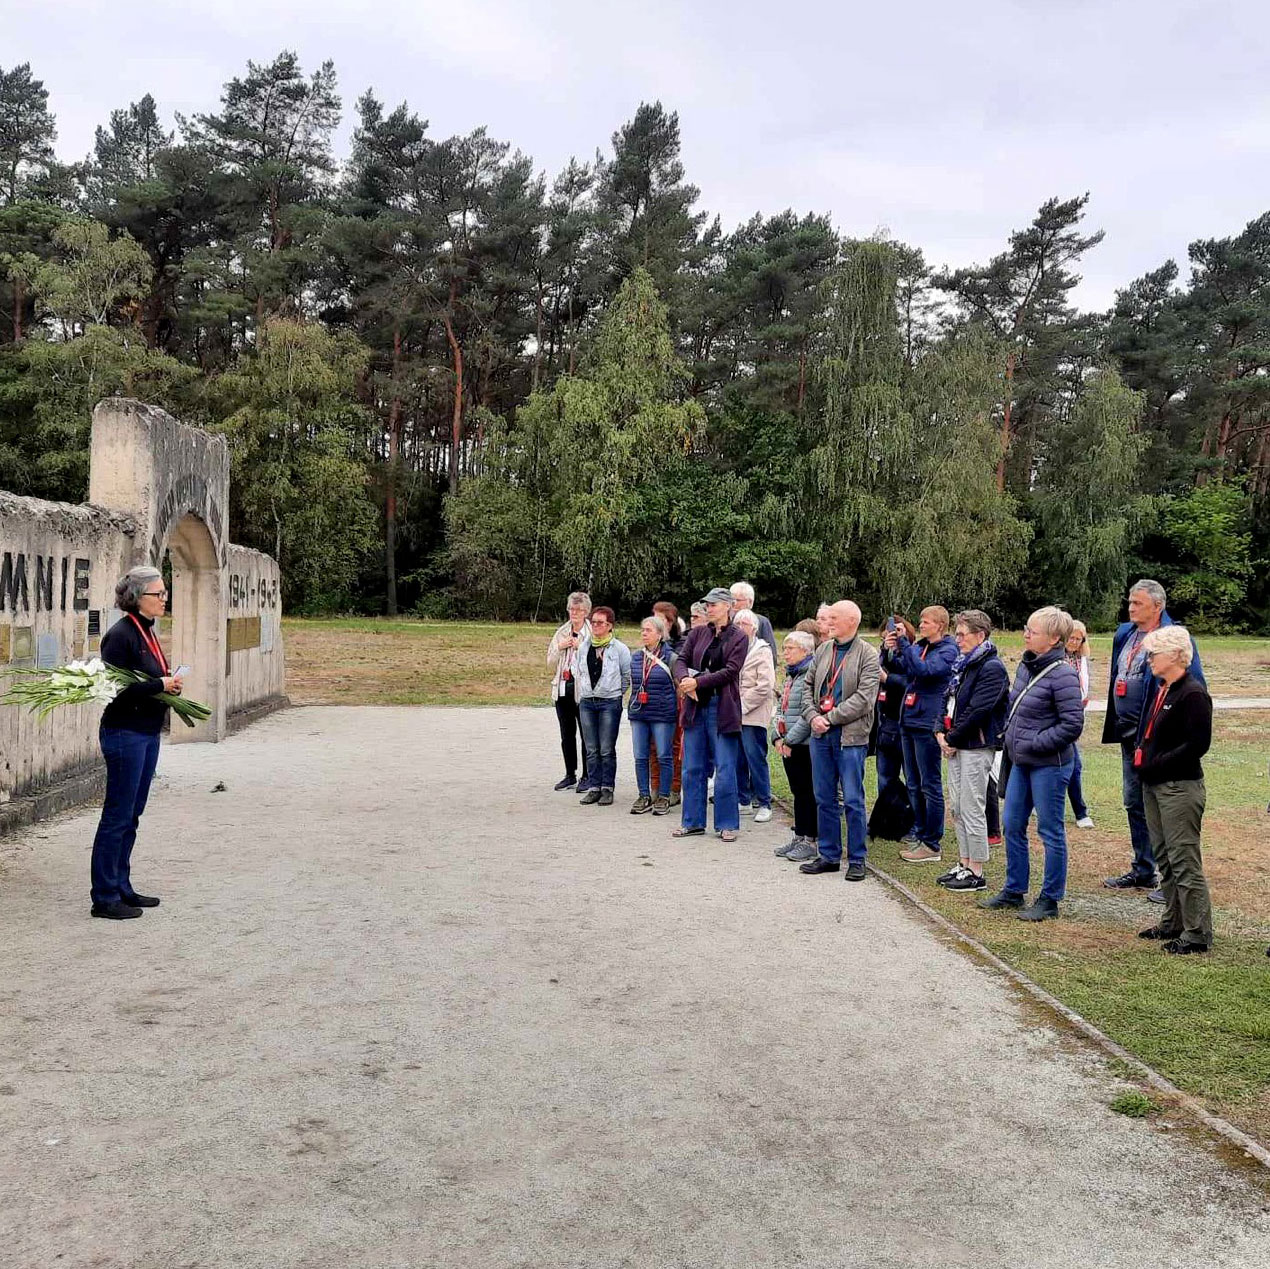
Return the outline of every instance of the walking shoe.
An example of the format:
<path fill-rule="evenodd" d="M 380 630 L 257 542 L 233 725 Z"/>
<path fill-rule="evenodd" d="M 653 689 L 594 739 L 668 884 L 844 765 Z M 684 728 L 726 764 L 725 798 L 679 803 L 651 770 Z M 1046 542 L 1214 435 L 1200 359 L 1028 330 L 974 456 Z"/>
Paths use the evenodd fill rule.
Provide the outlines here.
<path fill-rule="evenodd" d="M 986 888 L 986 880 L 982 874 L 975 874 L 971 869 L 962 869 L 958 877 L 944 884 L 948 891 L 976 891 Z"/>
<path fill-rule="evenodd" d="M 849 863 L 843 879 L 849 882 L 856 882 L 864 880 L 866 876 L 865 862 L 857 860 Z"/>
<path fill-rule="evenodd" d="M 940 885 L 945 885 L 957 877 L 966 869 L 959 861 L 954 867 L 936 878 L 936 883 Z"/>
<path fill-rule="evenodd" d="M 1187 942 L 1179 938 L 1163 943 L 1163 951 L 1170 954 L 1180 955 L 1206 953 L 1209 951 L 1209 946 L 1201 943 L 1193 942 Z"/>
<path fill-rule="evenodd" d="M 800 865 L 800 873 L 811 875 L 840 871 L 840 864 L 835 861 L 831 861 L 817 854 L 814 858 Z"/>
<path fill-rule="evenodd" d="M 1157 888 L 1150 891 L 1147 896 L 1148 901 L 1153 903 L 1162 905 L 1166 903 L 1166 899 L 1162 888 Z"/>
<path fill-rule="evenodd" d="M 592 805 L 600 802 L 601 796 L 601 791 L 597 789 L 593 788 L 586 791 L 579 800 L 580 805 Z"/>
<path fill-rule="evenodd" d="M 773 813 L 770 806 L 761 807 L 755 812 L 754 819 L 754 823 L 764 823 L 769 822 L 772 818 Z"/>
<path fill-rule="evenodd" d="M 560 791 L 570 789 L 575 787 L 577 783 L 576 776 L 572 775 L 567 775 L 559 781 L 553 786 L 555 791 Z"/>
<path fill-rule="evenodd" d="M 1087 830 L 1095 828 L 1094 822 L 1089 815 L 1085 815 L 1076 819 L 1076 827 Z"/>
<path fill-rule="evenodd" d="M 605 806 L 612 805 L 614 801 L 614 793 L 612 789 L 604 788 L 600 790 L 599 799 L 599 805 Z"/>
<path fill-rule="evenodd" d="M 670 796 L 670 804 L 672 807 L 681 804 L 681 792 L 673 790 Z"/>
<path fill-rule="evenodd" d="M 1103 887 L 1113 889 L 1152 889 L 1155 885 L 1154 877 L 1142 878 L 1131 871 L 1118 877 L 1104 879 L 1102 883 Z"/>
<path fill-rule="evenodd" d="M 669 812 L 672 804 L 669 798 L 659 796 L 653 800 L 652 811 L 652 815 L 663 815 Z"/>
<path fill-rule="evenodd" d="M 785 844 L 776 848 L 773 852 L 775 856 L 780 858 L 787 857 L 792 850 L 802 842 L 801 837 L 795 835 Z"/>
<path fill-rule="evenodd" d="M 803 839 L 789 851 L 786 858 L 792 862 L 802 863 L 816 858 L 819 852 L 816 843 L 807 839 Z"/>
<path fill-rule="evenodd" d="M 91 909 L 91 916 L 117 920 L 137 918 L 143 914 L 141 908 L 132 906 L 116 901 L 102 903 L 93 903 Z"/>
<path fill-rule="evenodd" d="M 123 896 L 121 901 L 127 906 L 142 908 L 152 908 L 160 906 L 160 901 L 158 897 L 142 895 L 135 893 Z"/>
<path fill-rule="evenodd" d="M 1144 940 L 1161 941 L 1171 941 L 1178 938 L 1178 934 L 1168 932 L 1158 925 L 1153 925 L 1138 932 L 1137 937 Z"/>
<path fill-rule="evenodd" d="M 905 861 L 911 863 L 942 862 L 942 855 L 940 851 L 925 844 L 920 844 L 914 848 L 900 852 L 900 858 Z"/>
<path fill-rule="evenodd" d="M 1033 903 L 1018 913 L 1018 919 L 1026 921 L 1037 922 L 1051 918 L 1055 918 L 1059 915 L 1058 902 L 1039 896 Z"/>
<path fill-rule="evenodd" d="M 1000 847 L 1004 844 L 1004 838 L 999 834 L 987 837 L 988 845 Z"/>
<path fill-rule="evenodd" d="M 1025 896 L 1003 890 L 994 895 L 980 900 L 977 905 L 981 909 L 993 910 L 1010 908 L 1017 909 L 1022 907 Z"/>
<path fill-rule="evenodd" d="M 915 846 L 921 843 L 915 832 L 910 831 L 900 839 L 900 844 L 908 847 Z"/>
<path fill-rule="evenodd" d="M 640 815 L 650 812 L 653 808 L 653 802 L 651 797 L 641 795 L 635 800 L 630 809 L 631 815 Z"/>

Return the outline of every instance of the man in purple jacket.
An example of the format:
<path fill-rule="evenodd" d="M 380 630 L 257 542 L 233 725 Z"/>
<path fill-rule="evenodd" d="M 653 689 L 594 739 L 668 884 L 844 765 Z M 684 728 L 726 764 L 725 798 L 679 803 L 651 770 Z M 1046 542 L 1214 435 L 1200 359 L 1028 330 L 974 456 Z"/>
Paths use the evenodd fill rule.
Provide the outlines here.
<path fill-rule="evenodd" d="M 727 588 L 715 587 L 703 598 L 708 623 L 689 631 L 673 670 L 681 702 L 683 727 L 682 824 L 672 835 L 678 837 L 705 835 L 707 813 L 707 757 L 714 768 L 714 830 L 726 843 L 737 840 L 740 822 L 737 786 L 737 762 L 742 732 L 742 715 L 739 686 L 740 675 L 748 650 L 748 635 L 731 622 L 732 598 Z"/>

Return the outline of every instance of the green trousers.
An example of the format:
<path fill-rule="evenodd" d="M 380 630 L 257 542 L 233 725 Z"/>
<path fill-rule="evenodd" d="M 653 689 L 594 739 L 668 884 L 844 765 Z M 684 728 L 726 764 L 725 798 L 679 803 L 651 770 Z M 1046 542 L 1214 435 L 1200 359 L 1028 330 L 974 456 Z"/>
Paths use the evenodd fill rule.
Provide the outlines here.
<path fill-rule="evenodd" d="M 1144 809 L 1152 847 L 1158 864 L 1166 908 L 1160 926 L 1171 936 L 1190 943 L 1212 944 L 1212 918 L 1209 891 L 1203 871 L 1201 851 L 1201 825 L 1205 802 L 1205 787 L 1202 779 L 1142 785 Z"/>

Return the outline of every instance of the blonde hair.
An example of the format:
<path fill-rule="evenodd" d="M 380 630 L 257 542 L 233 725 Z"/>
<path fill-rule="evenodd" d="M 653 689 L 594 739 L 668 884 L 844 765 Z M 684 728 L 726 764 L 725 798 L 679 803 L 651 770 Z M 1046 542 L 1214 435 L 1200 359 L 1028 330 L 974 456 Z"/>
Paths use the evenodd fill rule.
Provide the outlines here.
<path fill-rule="evenodd" d="M 934 618 L 940 625 L 942 632 L 946 632 L 950 625 L 950 615 L 947 609 L 940 605 L 931 605 L 921 611 L 920 617 L 924 618 L 928 616 Z"/>
<path fill-rule="evenodd" d="M 1082 650 L 1088 646 L 1088 633 L 1087 628 L 1084 622 L 1073 618 L 1071 635 L 1079 634 L 1081 642 L 1081 646 Z"/>
<path fill-rule="evenodd" d="M 1193 658 L 1194 652 L 1191 637 L 1187 628 L 1179 625 L 1160 626 L 1147 634 L 1143 642 L 1144 651 L 1159 653 L 1176 653 L 1183 668 L 1188 668 Z"/>
<path fill-rule="evenodd" d="M 1071 633 L 1073 626 L 1073 620 L 1069 613 L 1055 606 L 1047 606 L 1033 612 L 1028 619 L 1028 625 L 1034 625 L 1050 638 L 1056 640 L 1058 644 L 1064 644 Z"/>

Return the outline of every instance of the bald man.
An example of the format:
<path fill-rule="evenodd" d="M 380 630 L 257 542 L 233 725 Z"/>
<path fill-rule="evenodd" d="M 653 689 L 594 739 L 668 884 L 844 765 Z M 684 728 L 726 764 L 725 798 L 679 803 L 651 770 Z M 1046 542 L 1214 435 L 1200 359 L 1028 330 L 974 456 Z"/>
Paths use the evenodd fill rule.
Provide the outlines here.
<path fill-rule="evenodd" d="M 831 605 L 825 617 L 830 636 L 815 650 L 809 689 L 804 693 L 803 714 L 813 732 L 809 741 L 819 826 L 818 857 L 800 865 L 800 871 L 809 875 L 840 871 L 842 851 L 842 823 L 838 807 L 839 786 L 846 814 L 848 865 L 845 879 L 857 882 L 865 878 L 867 823 L 864 789 L 865 758 L 880 682 L 878 652 L 858 637 L 862 611 L 853 601 L 843 600 Z"/>

